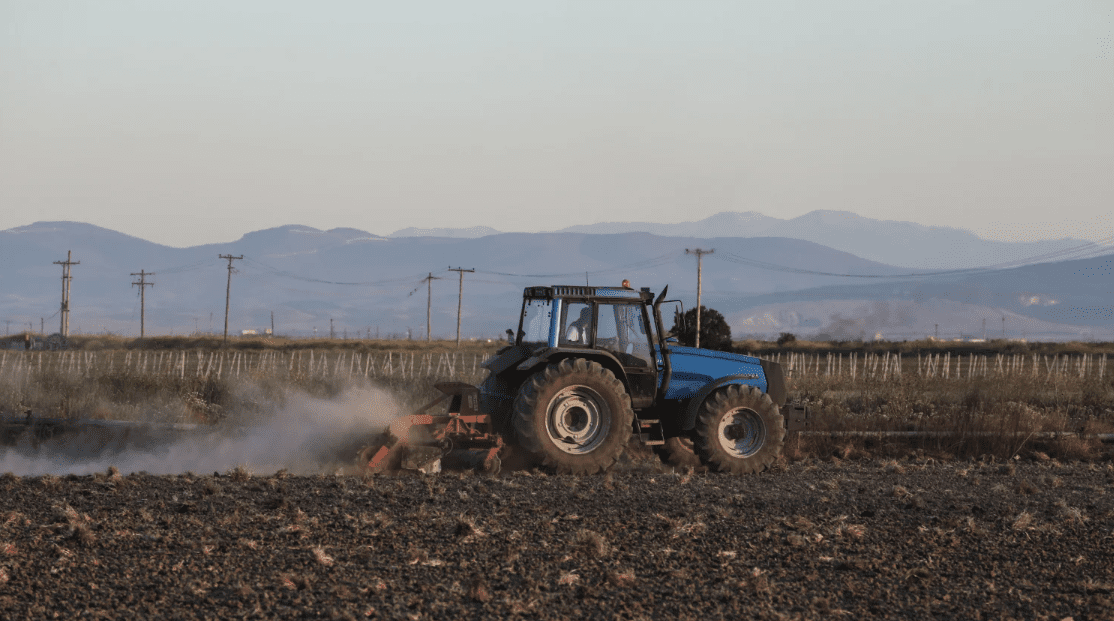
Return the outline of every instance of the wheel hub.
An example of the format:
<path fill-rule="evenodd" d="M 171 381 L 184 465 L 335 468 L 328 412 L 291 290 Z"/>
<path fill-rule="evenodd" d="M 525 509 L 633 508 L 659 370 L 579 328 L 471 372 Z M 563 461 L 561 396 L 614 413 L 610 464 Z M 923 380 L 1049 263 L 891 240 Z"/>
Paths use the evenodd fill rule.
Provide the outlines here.
<path fill-rule="evenodd" d="M 739 408 L 723 416 L 720 421 L 718 439 L 722 448 L 734 457 L 748 457 L 756 453 L 764 446 L 766 438 L 766 427 L 758 413 L 748 408 Z"/>
<path fill-rule="evenodd" d="M 606 439 L 610 427 L 611 413 L 602 397 L 594 390 L 586 386 L 570 386 L 559 391 L 551 401 L 548 408 L 546 426 L 549 437 L 560 450 L 572 454 L 582 454 L 592 452 Z"/>

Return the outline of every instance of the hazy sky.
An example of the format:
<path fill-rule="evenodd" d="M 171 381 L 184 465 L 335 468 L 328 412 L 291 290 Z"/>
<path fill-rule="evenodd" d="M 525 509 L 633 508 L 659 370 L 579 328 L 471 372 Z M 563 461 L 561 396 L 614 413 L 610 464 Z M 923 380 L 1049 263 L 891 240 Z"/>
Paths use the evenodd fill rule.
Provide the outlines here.
<path fill-rule="evenodd" d="M 851 210 L 866 217 L 965 227 L 995 239 L 1114 236 L 1114 2 L 1107 0 L 716 2 L 466 2 L 98 1 L 0 0 L 0 230 L 42 220 L 80 220 L 174 246 L 234 240 L 247 231 L 294 223 L 320 228 L 355 227 L 383 235 L 404 227 L 475 226 L 528 231 L 615 220 L 683 221 L 723 211 L 757 211 L 786 219 L 817 209 Z"/>

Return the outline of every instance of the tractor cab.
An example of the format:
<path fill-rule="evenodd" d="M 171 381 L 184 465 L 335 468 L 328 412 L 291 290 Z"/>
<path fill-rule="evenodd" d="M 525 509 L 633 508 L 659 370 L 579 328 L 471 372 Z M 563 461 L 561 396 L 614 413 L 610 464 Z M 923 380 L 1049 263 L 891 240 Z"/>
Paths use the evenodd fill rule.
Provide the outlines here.
<path fill-rule="evenodd" d="M 553 356 L 586 356 L 596 360 L 625 381 L 634 409 L 648 406 L 655 401 L 661 358 L 657 335 L 661 330 L 649 311 L 653 302 L 653 295 L 648 288 L 639 291 L 620 287 L 546 286 L 525 289 L 516 346 L 547 359 Z"/>

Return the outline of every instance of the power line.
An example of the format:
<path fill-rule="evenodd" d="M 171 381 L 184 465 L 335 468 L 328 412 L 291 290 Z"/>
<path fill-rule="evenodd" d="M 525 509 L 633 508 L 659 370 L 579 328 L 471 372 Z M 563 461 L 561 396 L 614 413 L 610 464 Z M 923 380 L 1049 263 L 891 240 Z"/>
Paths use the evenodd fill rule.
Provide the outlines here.
<path fill-rule="evenodd" d="M 460 346 L 461 336 L 461 316 L 462 306 L 463 284 L 463 275 L 465 272 L 474 273 L 476 269 L 451 268 L 451 265 L 447 271 L 454 271 L 458 272 L 459 276 L 458 311 L 456 343 L 458 348 Z"/>
<path fill-rule="evenodd" d="M 894 274 L 865 274 L 839 273 L 786 266 L 753 259 L 730 253 L 726 253 L 719 257 L 722 260 L 761 269 L 806 275 L 869 279 L 922 278 L 941 276 L 952 276 L 973 275 L 1057 260 L 1085 259 L 1103 255 L 1110 249 L 1100 244 L 1114 241 L 1114 236 L 1102 240 L 1019 260 L 986 266 L 948 270 Z"/>
<path fill-rule="evenodd" d="M 694 250 L 685 249 L 685 254 L 696 254 L 698 261 L 697 296 L 696 309 L 696 326 L 695 347 L 699 349 L 700 345 L 701 311 L 702 277 L 702 257 L 706 254 L 713 254 L 716 249 L 705 250 L 698 248 Z"/>
<path fill-rule="evenodd" d="M 368 286 L 408 284 L 422 277 L 419 275 L 414 275 L 374 281 L 351 282 L 330 280 L 319 278 L 303 276 L 279 269 L 261 262 L 248 258 L 244 261 L 249 265 L 259 268 L 277 276 L 301 281 L 325 284 L 348 286 Z"/>
<path fill-rule="evenodd" d="M 70 298 L 71 266 L 80 264 L 80 261 L 75 262 L 71 260 L 72 256 L 72 251 L 68 251 L 66 261 L 55 261 L 54 264 L 63 265 L 62 286 L 62 298 L 60 310 L 61 315 L 60 324 L 60 335 L 64 337 L 69 337 L 69 317 L 70 309 L 69 304 Z"/>
<path fill-rule="evenodd" d="M 431 284 L 433 280 L 442 279 L 439 277 L 435 277 L 431 271 L 425 280 L 427 287 L 427 342 L 431 342 L 431 299 L 432 295 Z M 459 317 L 458 319 L 458 333 L 459 331 Z"/>
<path fill-rule="evenodd" d="M 161 268 L 156 271 L 161 274 L 165 275 L 170 274 L 174 274 L 210 268 L 211 264 L 207 260 L 200 261 L 193 263 L 176 266 Z"/>
<path fill-rule="evenodd" d="M 141 303 L 141 331 L 140 338 L 145 338 L 145 286 L 154 286 L 155 282 L 147 282 L 145 277 L 155 275 L 155 273 L 149 273 L 142 270 L 140 273 L 131 273 L 132 276 L 139 276 L 141 280 L 132 283 L 132 286 L 139 286 L 139 290 Z"/>
<path fill-rule="evenodd" d="M 647 269 L 665 264 L 675 260 L 678 255 L 674 252 L 628 264 L 592 271 L 580 271 L 564 273 L 534 274 L 527 274 L 503 272 L 477 269 L 475 273 L 518 278 L 538 279 L 547 278 L 579 278 L 585 274 L 597 276 L 634 270 Z"/>
<path fill-rule="evenodd" d="M 228 335 L 228 327 L 230 304 L 230 294 L 231 276 L 233 272 L 233 260 L 243 260 L 243 255 L 237 257 L 230 255 L 218 255 L 218 258 L 223 259 L 227 259 L 228 263 L 228 277 L 226 291 L 226 303 L 224 327 L 224 342 L 227 343 Z"/>

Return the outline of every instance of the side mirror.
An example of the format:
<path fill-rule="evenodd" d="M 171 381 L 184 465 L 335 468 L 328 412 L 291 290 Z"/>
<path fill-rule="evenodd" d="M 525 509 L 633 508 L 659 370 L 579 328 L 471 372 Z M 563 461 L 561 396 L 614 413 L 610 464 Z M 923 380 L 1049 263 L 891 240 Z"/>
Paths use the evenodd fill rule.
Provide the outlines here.
<path fill-rule="evenodd" d="M 678 344 L 679 340 L 675 337 L 671 336 L 665 339 L 666 344 Z"/>

